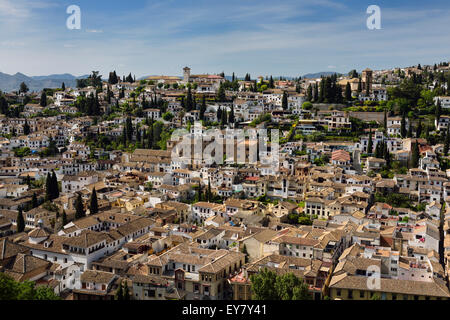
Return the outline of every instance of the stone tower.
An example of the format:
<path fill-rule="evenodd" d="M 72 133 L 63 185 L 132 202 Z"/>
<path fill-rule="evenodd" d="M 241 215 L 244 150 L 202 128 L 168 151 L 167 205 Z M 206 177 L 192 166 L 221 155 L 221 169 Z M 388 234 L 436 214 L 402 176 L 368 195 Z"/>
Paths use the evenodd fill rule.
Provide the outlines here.
<path fill-rule="evenodd" d="M 183 70 L 184 78 L 184 82 L 187 83 L 190 81 L 190 73 L 191 69 L 189 67 L 185 67 Z"/>
<path fill-rule="evenodd" d="M 370 69 L 368 68 L 362 71 L 362 78 L 365 84 L 365 89 L 370 91 L 372 90 L 373 76 L 373 71 Z"/>

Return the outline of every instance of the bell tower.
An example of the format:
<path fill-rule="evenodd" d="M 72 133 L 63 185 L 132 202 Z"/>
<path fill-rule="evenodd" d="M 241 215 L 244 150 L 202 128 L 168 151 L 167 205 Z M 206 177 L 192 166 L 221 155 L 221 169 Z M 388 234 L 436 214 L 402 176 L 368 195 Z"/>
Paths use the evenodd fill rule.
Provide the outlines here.
<path fill-rule="evenodd" d="M 184 80 L 185 83 L 189 83 L 190 79 L 190 73 L 191 69 L 189 67 L 185 67 L 183 70 Z"/>

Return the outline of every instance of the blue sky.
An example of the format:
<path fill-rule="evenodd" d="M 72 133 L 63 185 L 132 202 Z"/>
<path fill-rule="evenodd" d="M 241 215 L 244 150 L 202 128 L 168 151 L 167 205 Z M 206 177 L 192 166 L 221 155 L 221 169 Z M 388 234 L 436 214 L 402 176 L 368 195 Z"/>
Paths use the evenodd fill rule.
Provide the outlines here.
<path fill-rule="evenodd" d="M 450 60 L 450 33 L 447 28 L 450 17 L 450 4 L 448 0 L 411 1 L 395 0 L 293 0 L 239 0 L 218 1 L 214 0 L 131 0 L 127 1 L 101 0 L 0 0 L 0 71 L 7 73 L 21 72 L 30 75 L 42 75 L 67 72 L 78 76 L 98 69 L 105 77 L 113 69 L 121 75 L 131 72 L 138 77 L 153 74 L 180 75 L 182 67 L 189 65 L 194 73 L 235 73 L 241 77 L 247 72 L 254 76 L 277 75 L 296 76 L 311 72 L 326 71 L 347 72 L 352 69 L 362 70 L 367 67 L 375 69 L 431 63 Z M 378 5 L 381 9 L 382 30 L 368 30 L 366 26 L 366 10 L 369 5 Z M 66 29 L 66 8 L 73 3 L 81 8 L 81 30 Z"/>

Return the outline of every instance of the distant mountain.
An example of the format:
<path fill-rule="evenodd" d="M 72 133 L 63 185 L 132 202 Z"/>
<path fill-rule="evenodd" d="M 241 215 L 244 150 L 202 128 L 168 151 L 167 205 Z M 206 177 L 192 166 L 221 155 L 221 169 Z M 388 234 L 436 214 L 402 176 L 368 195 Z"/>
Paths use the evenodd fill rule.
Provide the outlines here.
<path fill-rule="evenodd" d="M 319 78 L 323 76 L 329 76 L 334 74 L 338 74 L 339 75 L 341 73 L 333 72 L 325 71 L 327 72 L 322 72 L 306 74 L 302 76 L 303 80 L 305 78 L 310 79 L 315 78 Z"/>
<path fill-rule="evenodd" d="M 9 92 L 18 90 L 21 82 L 25 82 L 31 91 L 40 91 L 45 88 L 60 88 L 63 81 L 67 87 L 76 87 L 76 79 L 85 78 L 89 77 L 86 75 L 77 77 L 67 73 L 63 74 L 56 74 L 44 76 L 33 76 L 29 77 L 21 73 L 17 73 L 13 75 L 8 74 L 0 72 L 0 90 L 5 92 Z"/>

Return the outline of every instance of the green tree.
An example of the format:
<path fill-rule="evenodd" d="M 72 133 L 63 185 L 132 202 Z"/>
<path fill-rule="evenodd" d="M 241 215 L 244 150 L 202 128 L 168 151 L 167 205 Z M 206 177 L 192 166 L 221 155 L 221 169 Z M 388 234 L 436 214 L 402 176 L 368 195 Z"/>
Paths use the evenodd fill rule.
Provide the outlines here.
<path fill-rule="evenodd" d="M 52 174 L 51 181 L 53 198 L 50 200 L 53 200 L 58 198 L 60 193 L 59 194 L 59 190 L 58 181 L 55 173 L 52 169 Z"/>
<path fill-rule="evenodd" d="M 372 133 L 370 129 L 369 134 L 369 138 L 368 142 L 367 151 L 368 154 L 372 154 L 373 150 L 373 148 Z"/>
<path fill-rule="evenodd" d="M 401 126 L 400 130 L 402 138 L 406 138 L 407 134 L 406 124 L 405 113 L 403 113 L 401 121 Z"/>
<path fill-rule="evenodd" d="M 257 274 L 250 276 L 251 284 L 252 300 L 279 300 L 279 298 L 275 285 L 277 277 L 276 273 L 265 268 L 265 269 Z"/>
<path fill-rule="evenodd" d="M 411 164 L 413 168 L 417 168 L 419 164 L 420 155 L 419 148 L 419 144 L 417 141 L 413 144 L 412 157 Z"/>
<path fill-rule="evenodd" d="M 0 273 L 0 300 L 3 301 L 13 300 L 17 300 L 18 290 L 17 283 L 13 278 L 9 276 L 4 273 Z"/>
<path fill-rule="evenodd" d="M 306 100 L 309 102 L 313 101 L 313 89 L 311 84 L 310 84 L 307 89 L 307 96 Z"/>
<path fill-rule="evenodd" d="M 288 97 L 286 91 L 283 92 L 282 101 L 282 109 L 284 110 L 288 110 Z"/>
<path fill-rule="evenodd" d="M 45 91 L 42 91 L 40 101 L 40 106 L 45 107 L 47 106 L 47 96 Z"/>
<path fill-rule="evenodd" d="M 79 219 L 85 217 L 85 211 L 82 199 L 80 193 L 78 193 L 78 195 L 75 201 L 75 211 L 76 211 L 75 215 L 75 219 Z"/>
<path fill-rule="evenodd" d="M 37 197 L 35 192 L 34 191 L 32 198 L 32 208 L 34 208 L 38 207 L 38 202 Z"/>
<path fill-rule="evenodd" d="M 310 300 L 311 298 L 309 293 L 308 286 L 305 282 L 296 276 L 292 273 L 287 273 L 276 278 L 275 287 L 279 297 L 282 300 Z"/>
<path fill-rule="evenodd" d="M 199 114 L 200 120 L 204 120 L 204 115 L 206 111 L 207 107 L 206 106 L 206 97 L 204 94 L 202 97 L 202 102 L 200 108 L 200 116 Z"/>
<path fill-rule="evenodd" d="M 444 149 L 443 151 L 445 156 L 447 156 L 449 151 L 450 143 L 450 125 L 449 127 L 448 125 L 447 130 L 445 138 Z"/>
<path fill-rule="evenodd" d="M 26 119 L 23 127 L 24 136 L 25 135 L 31 134 L 30 133 L 30 127 Z"/>
<path fill-rule="evenodd" d="M 97 214 L 98 212 L 98 204 L 97 195 L 95 187 L 94 186 L 92 193 L 91 193 L 89 209 L 90 207 L 90 214 Z"/>
<path fill-rule="evenodd" d="M 244 244 L 242 249 L 242 253 L 245 254 L 245 263 L 249 262 L 248 261 L 248 253 L 246 245 Z"/>
<path fill-rule="evenodd" d="M 20 85 L 19 89 L 19 93 L 23 93 L 26 94 L 29 90 L 28 86 L 24 83 L 26 82 L 22 82 Z"/>
<path fill-rule="evenodd" d="M 127 281 L 126 280 L 124 285 L 123 292 L 123 300 L 127 301 L 131 299 L 129 290 Z"/>
<path fill-rule="evenodd" d="M 17 232 L 19 233 L 24 231 L 25 229 L 25 223 L 23 215 L 22 209 L 23 208 L 19 207 L 17 217 Z"/>
<path fill-rule="evenodd" d="M 219 102 L 223 102 L 227 100 L 226 99 L 225 89 L 223 85 L 224 84 L 221 84 L 218 91 L 216 96 L 216 100 Z"/>
<path fill-rule="evenodd" d="M 351 101 L 352 99 L 351 87 L 349 82 L 348 81 L 346 86 L 345 93 L 345 100 L 347 101 Z"/>
<path fill-rule="evenodd" d="M 120 283 L 118 289 L 116 291 L 115 296 L 115 300 L 123 300 L 123 292 L 122 283 Z"/>
<path fill-rule="evenodd" d="M 62 226 L 65 226 L 68 222 L 67 218 L 67 214 L 66 214 L 65 210 L 63 210 L 62 217 Z"/>
<path fill-rule="evenodd" d="M 437 99 L 437 102 L 435 108 L 435 118 L 438 123 L 440 118 L 440 117 L 442 113 L 442 109 L 440 99 Z"/>

